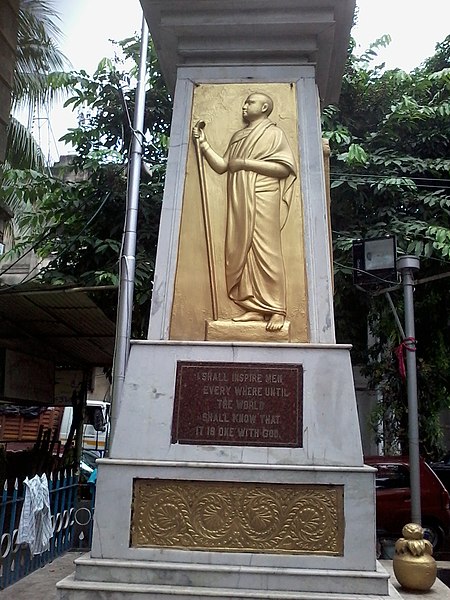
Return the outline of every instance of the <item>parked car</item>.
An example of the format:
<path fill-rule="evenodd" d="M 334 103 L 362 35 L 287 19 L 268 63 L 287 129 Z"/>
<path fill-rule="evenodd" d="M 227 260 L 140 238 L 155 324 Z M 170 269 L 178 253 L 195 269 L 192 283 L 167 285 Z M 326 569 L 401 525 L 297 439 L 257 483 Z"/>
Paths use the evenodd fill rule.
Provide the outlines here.
<path fill-rule="evenodd" d="M 450 451 L 441 461 L 432 463 L 430 465 L 433 470 L 438 476 L 441 481 L 448 491 L 450 492 Z"/>
<path fill-rule="evenodd" d="M 377 469 L 376 480 L 376 508 L 377 534 L 379 538 L 386 537 L 400 537 L 402 528 L 407 523 L 411 521 L 411 499 L 409 462 L 408 457 L 389 456 L 370 456 L 365 458 L 365 463 Z M 450 497 L 448 492 L 433 470 L 421 458 L 420 463 L 422 525 L 425 530 L 425 536 L 432 544 L 435 549 L 439 549 L 450 530 Z"/>

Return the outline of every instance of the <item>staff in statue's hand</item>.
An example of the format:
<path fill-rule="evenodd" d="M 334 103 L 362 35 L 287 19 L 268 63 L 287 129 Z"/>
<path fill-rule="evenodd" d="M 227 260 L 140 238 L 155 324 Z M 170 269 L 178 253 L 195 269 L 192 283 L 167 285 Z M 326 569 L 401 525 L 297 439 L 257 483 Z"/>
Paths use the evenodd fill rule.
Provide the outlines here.
<path fill-rule="evenodd" d="M 218 320 L 218 308 L 217 285 L 217 281 L 215 269 L 215 263 L 214 246 L 212 241 L 208 199 L 207 194 L 206 181 L 204 168 L 203 155 L 206 149 L 205 146 L 209 146 L 206 140 L 206 136 L 203 130 L 206 124 L 204 120 L 199 120 L 193 128 L 192 133 L 196 154 L 199 175 L 203 217 L 204 221 L 207 249 L 207 255 L 211 289 L 211 297 L 213 320 Z"/>

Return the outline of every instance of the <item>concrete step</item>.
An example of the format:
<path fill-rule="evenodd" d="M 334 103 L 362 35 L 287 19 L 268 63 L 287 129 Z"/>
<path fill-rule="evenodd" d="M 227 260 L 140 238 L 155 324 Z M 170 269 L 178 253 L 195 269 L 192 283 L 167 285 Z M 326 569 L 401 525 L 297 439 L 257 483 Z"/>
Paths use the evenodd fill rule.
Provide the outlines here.
<path fill-rule="evenodd" d="M 75 561 L 77 581 L 106 582 L 117 584 L 124 583 L 140 585 L 204 588 L 216 588 L 232 590 L 245 589 L 267 593 L 273 591 L 279 593 L 305 591 L 343 593 L 375 594 L 386 595 L 388 591 L 388 583 L 389 575 L 380 564 L 376 571 L 356 571 L 325 569 L 313 569 L 279 568 L 242 565 L 236 566 L 230 565 L 145 561 L 110 559 L 98 559 L 85 555 Z"/>
<path fill-rule="evenodd" d="M 178 600 L 205 600 L 209 599 L 232 600 L 391 600 L 401 600 L 400 594 L 390 586 L 388 595 L 371 595 L 346 593 L 279 591 L 269 591 L 246 589 L 214 588 L 165 585 L 149 585 L 130 583 L 118 583 L 76 580 L 74 574 L 57 583 L 57 599 L 62 600 L 102 600 L 106 597 L 110 600 L 140 600 L 151 597 L 152 600 L 167 600 L 169 596 Z"/>

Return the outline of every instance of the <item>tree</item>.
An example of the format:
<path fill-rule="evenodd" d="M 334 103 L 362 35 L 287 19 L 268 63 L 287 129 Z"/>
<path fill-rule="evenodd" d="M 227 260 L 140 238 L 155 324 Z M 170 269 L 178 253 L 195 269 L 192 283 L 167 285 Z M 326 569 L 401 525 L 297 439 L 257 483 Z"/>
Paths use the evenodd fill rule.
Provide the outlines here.
<path fill-rule="evenodd" d="M 12 112 L 28 109 L 30 116 L 40 106 L 47 105 L 67 91 L 69 85 L 68 76 L 62 70 L 68 62 L 56 44 L 61 33 L 56 23 L 58 17 L 54 9 L 53 0 L 21 0 L 19 10 L 16 66 L 14 72 L 12 95 Z M 43 152 L 34 138 L 31 130 L 11 113 L 8 127 L 5 164 L 0 166 L 0 178 L 4 187 L 2 197 L 3 201 L 13 213 L 14 217 L 8 224 L 6 231 L 13 243 L 19 232 L 18 219 L 26 207 L 14 186 L 8 185 L 9 169 L 20 169 L 22 183 L 28 182 L 32 186 L 33 177 L 27 177 L 26 173 L 27 169 L 43 172 L 48 168 Z"/>
<path fill-rule="evenodd" d="M 347 64 L 339 107 L 329 106 L 324 112 L 324 126 L 332 149 L 332 222 L 334 237 L 336 284 L 336 318 L 338 340 L 355 343 L 355 358 L 366 365 L 370 380 L 383 392 L 383 400 L 374 419 L 378 424 L 389 413 L 393 426 L 386 439 L 405 448 L 407 437 L 406 389 L 398 371 L 394 350 L 401 342 L 390 308 L 383 295 L 363 293 L 352 285 L 350 252 L 353 239 L 396 235 L 399 251 L 421 256 L 420 279 L 450 272 L 450 36 L 436 48 L 436 54 L 410 74 L 397 70 L 385 70 L 383 65 L 372 66 L 377 47 L 390 41 L 387 37 L 380 39 L 362 56 L 351 55 Z M 415 297 L 421 443 L 423 454 L 432 456 L 439 453 L 439 429 L 436 425 L 441 408 L 449 406 L 450 372 L 449 368 L 450 332 L 447 310 L 449 279 L 442 278 L 417 287 Z M 367 322 L 377 342 L 367 351 Z M 402 295 L 394 291 L 395 302 L 402 314 Z"/>
<path fill-rule="evenodd" d="M 354 354 L 359 363 L 365 363 L 371 381 L 383 391 L 384 400 L 375 419 L 384 419 L 387 408 L 394 417 L 391 439 L 405 445 L 405 386 L 399 375 L 393 349 L 401 343 L 391 311 L 383 296 L 360 292 L 352 286 L 350 247 L 353 239 L 396 234 L 400 251 L 422 255 L 421 277 L 438 275 L 446 270 L 450 254 L 449 135 L 449 44 L 447 39 L 427 63 L 410 74 L 398 70 L 384 71 L 381 66 L 372 67 L 370 61 L 376 52 L 376 44 L 360 57 L 349 57 L 339 107 L 328 107 L 324 113 L 324 124 L 332 147 L 332 219 L 334 234 L 336 286 L 336 320 L 338 341 L 354 343 Z M 131 38 L 118 44 L 123 54 L 113 60 L 103 60 L 92 78 L 84 72 L 70 74 L 75 93 L 66 103 L 80 110 L 79 125 L 64 137 L 77 149 L 73 164 L 80 181 L 63 180 L 62 174 L 52 177 L 37 172 L 10 171 L 8 182 L 29 206 L 21 221 L 28 230 L 17 250 L 33 247 L 50 261 L 40 278 L 55 284 L 74 283 L 82 286 L 117 282 L 119 249 L 122 231 L 129 145 L 133 135 L 131 124 L 134 105 L 138 40 Z M 145 336 L 152 280 L 171 110 L 171 102 L 158 69 L 155 54 L 151 52 L 145 126 L 145 165 L 141 187 L 134 336 Z M 449 405 L 449 327 L 447 314 L 448 278 L 417 286 L 416 301 L 422 451 L 430 456 L 439 450 L 438 429 L 435 425 L 441 407 Z M 378 343 L 367 350 L 367 322 Z M 402 312 L 401 293 L 393 292 L 395 303 Z M 104 307 L 107 312 L 116 303 L 110 300 Z M 27 176 L 33 178 L 33 186 L 28 185 Z M 388 43 L 386 37 L 377 43 Z"/>
<path fill-rule="evenodd" d="M 67 79 L 75 92 L 65 103 L 79 111 L 79 124 L 62 138 L 73 144 L 76 152 L 69 165 L 54 172 L 53 176 L 31 170 L 9 170 L 7 174 L 7 187 L 2 194 L 13 188 L 27 207 L 21 214 L 20 225 L 25 234 L 15 248 L 17 254 L 32 248 L 49 264 L 40 272 L 39 279 L 56 285 L 71 284 L 86 286 L 118 283 L 118 261 L 124 221 L 129 151 L 133 133 L 132 125 L 135 101 L 137 66 L 139 55 L 139 39 L 130 38 L 117 44 L 118 53 L 114 60 L 103 59 L 92 77 L 84 71 L 71 73 Z M 151 50 L 148 68 L 148 90 L 146 101 L 144 134 L 145 138 L 143 157 L 145 162 L 141 180 L 136 274 L 135 311 L 133 333 L 138 338 L 146 334 L 157 240 L 172 104 L 159 71 L 155 53 Z M 117 297 L 102 294 L 101 306 L 112 318 Z"/>
<path fill-rule="evenodd" d="M 68 84 L 63 70 L 67 65 L 67 60 L 58 48 L 58 42 L 61 32 L 57 24 L 58 17 L 52 0 L 21 0 L 19 10 L 16 66 L 14 73 L 12 96 L 12 110 L 27 108 L 32 113 L 37 107 L 51 103 Z M 42 170 L 46 166 L 44 156 L 27 128 L 12 115 L 8 135 L 6 161 L 17 168 L 32 168 Z"/>

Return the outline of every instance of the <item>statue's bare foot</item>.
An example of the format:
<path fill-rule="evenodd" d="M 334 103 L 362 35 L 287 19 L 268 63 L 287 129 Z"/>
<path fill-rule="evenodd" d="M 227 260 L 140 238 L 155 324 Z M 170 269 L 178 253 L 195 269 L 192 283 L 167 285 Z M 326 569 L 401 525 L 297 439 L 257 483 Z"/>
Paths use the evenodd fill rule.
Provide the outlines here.
<path fill-rule="evenodd" d="M 238 322 L 262 321 L 264 320 L 264 315 L 255 311 L 248 311 L 244 313 L 243 314 L 236 317 L 232 318 L 233 321 Z"/>
<path fill-rule="evenodd" d="M 267 324 L 266 329 L 268 331 L 277 331 L 281 330 L 284 324 L 285 320 L 285 319 L 284 315 L 275 313 L 276 314 L 272 314 Z"/>

